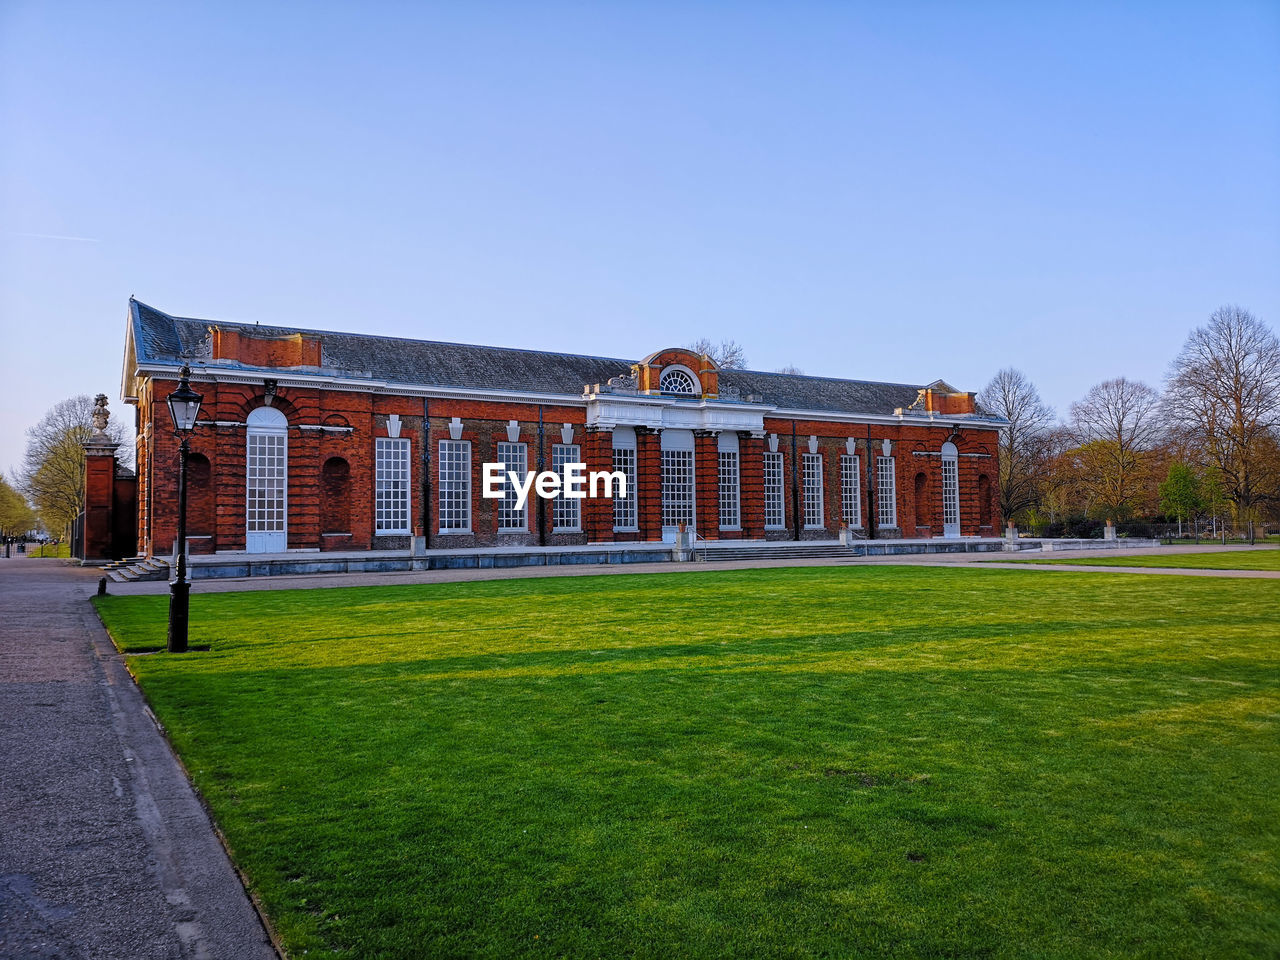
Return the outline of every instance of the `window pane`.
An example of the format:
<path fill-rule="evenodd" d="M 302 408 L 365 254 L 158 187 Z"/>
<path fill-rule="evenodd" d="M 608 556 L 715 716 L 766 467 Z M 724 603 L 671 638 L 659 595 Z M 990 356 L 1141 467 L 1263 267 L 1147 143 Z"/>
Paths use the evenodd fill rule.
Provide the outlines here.
<path fill-rule="evenodd" d="M 556 498 L 553 507 L 553 530 L 576 531 L 580 529 L 580 514 L 581 500 L 567 498 L 561 495 Z M 580 447 L 575 444 L 554 444 L 552 450 L 552 470 L 561 475 L 565 464 L 580 462 Z"/>
<path fill-rule="evenodd" d="M 498 530 L 503 531 L 527 530 L 526 512 L 528 504 L 527 499 L 525 505 L 517 508 L 518 495 L 515 486 L 505 474 L 509 471 L 515 473 L 523 479 L 527 471 L 527 448 L 525 443 L 499 442 L 497 446 L 497 461 L 503 464 L 504 474 L 504 493 L 498 509 Z"/>
<path fill-rule="evenodd" d="M 471 470 L 470 441 L 451 441 L 440 441 L 439 468 L 439 498 L 440 530 L 445 531 L 470 531 Z"/>
<path fill-rule="evenodd" d="M 824 527 L 823 506 L 822 454 L 806 453 L 803 457 L 804 515 L 805 528 L 818 529 Z"/>
<path fill-rule="evenodd" d="M 737 452 L 719 452 L 719 525 L 723 528 L 735 528 L 740 526 L 739 471 Z"/>
<path fill-rule="evenodd" d="M 766 452 L 764 456 L 763 472 L 764 476 L 765 522 L 766 529 L 782 529 L 785 524 L 782 453 Z"/>

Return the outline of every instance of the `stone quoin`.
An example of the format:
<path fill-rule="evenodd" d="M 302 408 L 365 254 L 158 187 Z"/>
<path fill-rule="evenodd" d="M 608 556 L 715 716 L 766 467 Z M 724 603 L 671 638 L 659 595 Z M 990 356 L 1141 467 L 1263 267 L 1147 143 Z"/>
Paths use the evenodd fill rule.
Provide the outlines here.
<path fill-rule="evenodd" d="M 893 538 L 996 536 L 1002 524 L 996 507 L 998 436 L 1005 423 L 941 380 L 915 385 L 719 368 L 707 355 L 670 347 L 635 360 L 176 317 L 130 299 L 121 396 L 136 407 L 137 541 L 141 554 L 171 554 L 176 533 L 178 446 L 164 406 L 185 361 L 204 402 L 190 441 L 188 539 L 192 554 L 408 549 L 416 536 L 428 548 L 672 541 L 681 525 L 710 540 L 835 540 L 845 536 Z M 550 473 L 561 485 L 560 496 L 521 496 L 509 476 L 499 497 L 485 497 L 485 463 L 522 479 Z M 562 495 L 565 467 L 572 464 L 626 479 L 586 498 Z"/>

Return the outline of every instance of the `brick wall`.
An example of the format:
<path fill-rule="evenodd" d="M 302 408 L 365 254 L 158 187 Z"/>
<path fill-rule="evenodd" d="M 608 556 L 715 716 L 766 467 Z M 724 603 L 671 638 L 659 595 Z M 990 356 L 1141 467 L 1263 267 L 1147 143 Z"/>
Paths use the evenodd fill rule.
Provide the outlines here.
<path fill-rule="evenodd" d="M 407 535 L 376 536 L 374 493 L 376 438 L 387 436 L 390 416 L 400 418 L 400 437 L 410 441 L 411 532 L 426 536 L 431 548 L 505 544 L 563 544 L 662 539 L 660 433 L 636 428 L 638 533 L 613 532 L 612 502 L 606 498 L 581 500 L 581 533 L 554 532 L 551 502 L 539 512 L 537 495 L 530 497 L 523 531 L 498 533 L 498 501 L 482 498 L 482 463 L 497 460 L 497 443 L 507 441 L 508 422 L 516 420 L 530 470 L 538 469 L 538 422 L 541 413 L 543 469 L 551 469 L 552 445 L 561 442 L 561 425 L 570 423 L 588 470 L 612 470 L 612 433 L 587 427 L 582 406 L 411 397 L 364 392 L 280 387 L 270 401 L 288 420 L 288 548 L 307 550 L 359 550 L 408 547 Z M 840 458 L 850 436 L 859 442 L 862 523 L 875 519 L 874 504 L 868 502 L 867 470 L 884 438 L 893 443 L 898 527 L 876 532 L 880 536 L 941 536 L 941 446 L 949 439 L 957 445 L 962 535 L 996 535 L 1001 527 L 995 499 L 997 431 L 912 423 L 867 425 L 810 420 L 794 422 L 797 454 L 804 454 L 813 435 L 823 460 L 823 528 L 800 531 L 804 539 L 835 539 L 842 523 Z M 263 384 L 195 383 L 205 398 L 191 447 L 199 478 L 193 482 L 188 516 L 193 552 L 245 550 L 246 419 L 267 400 Z M 140 549 L 167 555 L 176 537 L 178 447 L 164 402 L 176 381 L 147 381 L 140 388 L 137 449 L 137 529 Z M 739 433 L 741 531 L 723 531 L 723 537 L 792 539 L 804 498 L 792 453 L 792 420 L 766 418 L 765 431 L 776 435 L 783 460 L 785 530 L 764 530 L 763 456 L 768 440 Z M 448 438 L 454 417 L 471 445 L 471 530 L 467 533 L 440 533 L 438 442 Z M 713 433 L 695 435 L 697 524 L 703 537 L 719 538 L 718 447 Z"/>

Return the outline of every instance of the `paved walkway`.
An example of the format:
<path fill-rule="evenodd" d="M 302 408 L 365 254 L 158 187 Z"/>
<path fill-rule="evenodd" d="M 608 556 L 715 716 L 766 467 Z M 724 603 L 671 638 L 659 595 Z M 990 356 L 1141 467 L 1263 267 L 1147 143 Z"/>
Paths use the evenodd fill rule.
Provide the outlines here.
<path fill-rule="evenodd" d="M 204 812 L 88 602 L 100 573 L 55 561 L 0 556 L 0 959 L 116 960 L 268 960 L 277 956 Z"/>

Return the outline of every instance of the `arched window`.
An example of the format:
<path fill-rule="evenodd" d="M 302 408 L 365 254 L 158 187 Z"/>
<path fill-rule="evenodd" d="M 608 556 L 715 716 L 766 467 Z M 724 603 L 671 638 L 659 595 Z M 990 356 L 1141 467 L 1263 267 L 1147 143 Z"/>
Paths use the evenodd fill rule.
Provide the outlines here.
<path fill-rule="evenodd" d="M 942 505 L 944 537 L 960 537 L 960 527 L 958 469 L 958 451 L 954 443 L 948 441 L 943 444 L 941 452 L 942 480 Z"/>
<path fill-rule="evenodd" d="M 675 367 L 670 367 L 663 372 L 660 381 L 660 390 L 664 393 L 694 396 L 699 395 L 700 391 L 696 380 L 690 373 L 683 369 Z"/>
<path fill-rule="evenodd" d="M 287 545 L 287 419 L 279 409 L 263 406 L 252 411 L 247 418 L 246 485 L 246 550 L 251 553 L 283 551 Z"/>

